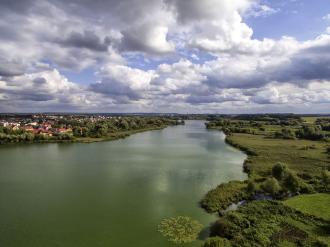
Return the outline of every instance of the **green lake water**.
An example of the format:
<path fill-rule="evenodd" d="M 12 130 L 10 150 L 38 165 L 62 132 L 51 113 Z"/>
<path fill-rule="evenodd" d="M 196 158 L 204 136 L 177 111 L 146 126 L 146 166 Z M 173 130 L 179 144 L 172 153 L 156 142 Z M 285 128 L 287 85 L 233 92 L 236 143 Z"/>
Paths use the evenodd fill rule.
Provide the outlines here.
<path fill-rule="evenodd" d="M 180 215 L 189 216 L 208 226 L 216 217 L 207 213 L 198 206 L 198 202 L 207 191 L 222 182 L 245 179 L 246 175 L 242 171 L 242 165 L 246 155 L 224 143 L 224 134 L 218 131 L 212 131 L 205 129 L 203 121 L 187 121 L 186 125 L 170 127 L 165 129 L 141 133 L 117 141 L 93 143 L 8 145 L 0 147 L 0 247 L 154 247 L 173 246 L 157 232 L 157 225 L 163 218 Z M 197 241 L 183 246 L 200 246 L 202 242 Z"/>

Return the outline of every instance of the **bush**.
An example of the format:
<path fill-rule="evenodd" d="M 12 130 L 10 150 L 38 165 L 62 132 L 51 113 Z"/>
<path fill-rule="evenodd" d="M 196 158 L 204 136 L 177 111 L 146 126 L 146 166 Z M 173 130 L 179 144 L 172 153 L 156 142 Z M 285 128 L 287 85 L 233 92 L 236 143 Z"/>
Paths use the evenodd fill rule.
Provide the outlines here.
<path fill-rule="evenodd" d="M 217 188 L 213 189 L 207 193 L 204 197 L 201 202 L 201 206 L 209 212 L 209 213 L 218 212 L 225 209 L 233 203 L 236 203 L 248 197 L 246 190 L 247 186 L 244 182 L 236 181 L 230 181 L 232 182 L 220 184 Z"/>
<path fill-rule="evenodd" d="M 272 168 L 272 176 L 276 178 L 277 180 L 281 181 L 283 178 L 285 174 L 286 170 L 286 166 L 282 163 L 278 162 L 280 163 L 275 164 Z"/>
<path fill-rule="evenodd" d="M 278 182 L 275 178 L 268 178 L 262 185 L 262 189 L 267 193 L 271 194 L 273 196 L 277 195 L 280 192 L 281 188 L 281 187 Z"/>
<path fill-rule="evenodd" d="M 224 238 L 218 237 L 210 237 L 212 238 L 208 238 L 205 242 L 203 246 L 204 247 L 229 247 L 231 246 L 230 241 Z"/>
<path fill-rule="evenodd" d="M 310 237 L 306 238 L 305 236 L 305 232 L 312 235 L 313 230 L 308 229 L 325 228 L 330 224 L 328 222 L 300 212 L 277 201 L 253 201 L 242 206 L 236 211 L 227 214 L 216 222 L 215 227 L 213 227 L 213 231 L 222 237 L 229 239 L 232 246 L 238 247 L 277 246 L 276 240 L 290 240 L 299 238 L 299 246 L 318 246 L 316 245 L 309 245 Z M 283 226 L 290 224 L 291 226 L 293 222 L 299 222 L 299 224 L 288 227 Z"/>
<path fill-rule="evenodd" d="M 300 183 L 299 179 L 293 172 L 289 171 L 287 171 L 283 182 L 283 185 L 285 189 L 293 193 L 295 193 L 299 192 L 300 187 Z"/>
<path fill-rule="evenodd" d="M 188 217 L 182 216 L 177 216 L 179 217 L 174 217 L 162 220 L 158 227 L 158 231 L 165 237 L 170 241 L 176 243 L 188 243 L 194 241 L 198 236 L 203 226 L 199 222 Z"/>
<path fill-rule="evenodd" d="M 250 194 L 255 194 L 257 191 L 257 186 L 255 182 L 253 181 L 249 181 L 247 187 L 247 192 Z"/>
<path fill-rule="evenodd" d="M 282 132 L 275 132 L 275 138 L 291 139 L 296 139 L 296 135 L 294 131 L 293 130 L 288 128 L 285 128 L 280 131 Z"/>
<path fill-rule="evenodd" d="M 323 170 L 321 174 L 321 176 L 322 186 L 325 192 L 329 192 L 330 190 L 330 172 L 326 170 Z"/>

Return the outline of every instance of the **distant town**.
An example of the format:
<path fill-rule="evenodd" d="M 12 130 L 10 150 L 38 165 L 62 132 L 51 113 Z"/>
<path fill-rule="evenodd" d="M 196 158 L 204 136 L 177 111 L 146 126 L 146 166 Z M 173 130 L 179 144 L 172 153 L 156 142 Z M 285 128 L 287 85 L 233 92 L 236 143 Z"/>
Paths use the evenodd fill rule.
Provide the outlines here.
<path fill-rule="evenodd" d="M 175 125 L 185 123 L 179 117 L 172 114 L 157 115 L 149 114 L 145 115 L 141 114 L 128 115 L 90 114 L 0 114 L 0 144 L 23 142 L 36 142 L 59 141 L 94 141 L 108 139 L 115 139 L 127 136 L 134 132 L 154 129 L 163 128 L 169 125 Z"/>
<path fill-rule="evenodd" d="M 122 116 L 115 116 L 91 115 L 55 115 L 39 114 L 34 115 L 4 115 L 0 121 L 0 126 L 16 131 L 22 130 L 28 132 L 35 134 L 39 134 L 49 136 L 64 134 L 72 134 L 73 132 L 72 126 L 66 122 L 74 120 L 81 123 L 87 120 L 94 123 L 101 120 L 112 119 L 120 120 Z"/>

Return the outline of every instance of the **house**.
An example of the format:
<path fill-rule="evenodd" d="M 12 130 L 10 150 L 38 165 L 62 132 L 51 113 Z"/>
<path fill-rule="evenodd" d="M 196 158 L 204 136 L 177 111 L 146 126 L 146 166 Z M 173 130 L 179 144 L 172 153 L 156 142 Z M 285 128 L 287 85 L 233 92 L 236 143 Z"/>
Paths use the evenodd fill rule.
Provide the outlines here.
<path fill-rule="evenodd" d="M 32 126 L 26 125 L 28 126 L 24 126 L 23 129 L 28 132 L 34 132 L 34 128 Z"/>
<path fill-rule="evenodd" d="M 56 128 L 54 132 L 57 134 L 66 134 L 64 133 L 71 134 L 72 132 L 72 128 L 58 128 L 57 130 Z"/>

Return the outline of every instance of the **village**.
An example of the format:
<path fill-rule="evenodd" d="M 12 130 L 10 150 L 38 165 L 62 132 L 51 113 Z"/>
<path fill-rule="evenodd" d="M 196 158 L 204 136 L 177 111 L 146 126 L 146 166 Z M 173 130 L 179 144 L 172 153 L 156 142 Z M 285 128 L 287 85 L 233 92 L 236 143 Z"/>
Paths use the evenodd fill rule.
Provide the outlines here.
<path fill-rule="evenodd" d="M 26 115 L 18 115 L 10 114 L 0 116 L 0 127 L 7 129 L 10 132 L 22 132 L 31 133 L 35 135 L 52 136 L 56 136 L 64 134 L 73 135 L 73 126 L 70 125 L 70 121 L 80 122 L 87 121 L 94 123 L 103 120 L 115 118 L 119 119 L 122 117 L 118 117 L 99 115 L 50 115 L 46 114 Z"/>

